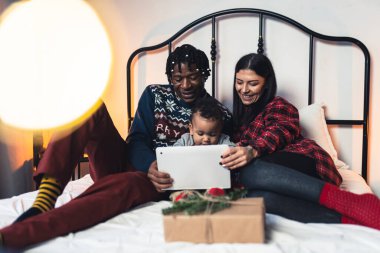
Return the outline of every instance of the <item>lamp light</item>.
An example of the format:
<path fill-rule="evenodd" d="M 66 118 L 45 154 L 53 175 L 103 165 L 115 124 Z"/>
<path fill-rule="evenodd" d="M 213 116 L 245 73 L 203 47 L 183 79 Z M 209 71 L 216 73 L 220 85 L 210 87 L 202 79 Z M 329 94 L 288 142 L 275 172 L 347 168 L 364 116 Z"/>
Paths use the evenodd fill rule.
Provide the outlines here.
<path fill-rule="evenodd" d="M 48 129 L 74 124 L 81 120 L 96 109 L 108 82 L 112 59 L 112 52 L 108 36 L 96 13 L 89 4 L 82 0 L 30 0 L 13 3 L 3 14 L 0 21 L 0 119 L 5 123 L 18 128 L 35 130 Z"/>

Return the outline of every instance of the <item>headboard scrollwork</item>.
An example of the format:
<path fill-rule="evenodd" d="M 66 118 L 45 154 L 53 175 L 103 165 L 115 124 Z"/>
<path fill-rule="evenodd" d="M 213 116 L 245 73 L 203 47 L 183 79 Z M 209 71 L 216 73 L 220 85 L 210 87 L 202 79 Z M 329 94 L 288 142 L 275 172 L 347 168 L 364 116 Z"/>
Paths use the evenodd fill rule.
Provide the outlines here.
<path fill-rule="evenodd" d="M 182 35 L 191 29 L 205 22 L 211 22 L 212 31 L 211 32 L 211 46 L 210 56 L 211 62 L 212 95 L 215 96 L 215 76 L 218 42 L 216 36 L 216 28 L 217 18 L 233 14 L 251 14 L 255 17 L 259 16 L 259 28 L 257 53 L 264 54 L 265 39 L 264 34 L 264 18 L 268 17 L 279 20 L 299 29 L 308 35 L 309 39 L 308 57 L 309 55 L 308 68 L 309 75 L 308 82 L 308 104 L 313 103 L 313 87 L 314 53 L 314 45 L 316 39 L 327 41 L 347 43 L 351 43 L 357 46 L 362 52 L 364 56 L 364 75 L 363 86 L 364 92 L 363 115 L 362 119 L 355 120 L 349 119 L 330 119 L 326 120 L 327 124 L 349 126 L 359 125 L 363 127 L 362 146 L 362 174 L 363 178 L 367 179 L 368 136 L 369 108 L 369 97 L 370 87 L 369 83 L 370 71 L 370 56 L 367 48 L 360 40 L 350 37 L 340 37 L 324 35 L 311 30 L 298 22 L 290 18 L 274 12 L 259 9 L 243 8 L 237 8 L 220 11 L 204 16 L 192 22 L 180 30 L 168 39 L 158 44 L 151 46 L 139 48 L 131 54 L 128 60 L 126 69 L 127 77 L 127 101 L 128 125 L 129 127 L 133 119 L 132 113 L 131 84 L 131 69 L 134 58 L 141 53 L 151 51 L 167 47 L 170 54 L 172 50 L 172 43 Z"/>

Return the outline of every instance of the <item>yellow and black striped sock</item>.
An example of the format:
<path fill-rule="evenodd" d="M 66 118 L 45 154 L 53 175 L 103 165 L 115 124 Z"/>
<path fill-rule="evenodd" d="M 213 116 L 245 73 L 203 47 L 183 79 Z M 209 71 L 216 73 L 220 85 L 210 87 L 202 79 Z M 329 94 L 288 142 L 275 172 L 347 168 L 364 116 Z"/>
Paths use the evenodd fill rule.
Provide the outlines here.
<path fill-rule="evenodd" d="M 54 208 L 57 199 L 62 192 L 61 186 L 60 185 L 57 180 L 51 177 L 45 176 L 44 176 L 41 181 L 38 194 L 36 199 L 33 204 L 32 207 L 39 209 L 41 212 L 45 212 Z"/>
<path fill-rule="evenodd" d="M 41 181 L 38 194 L 31 208 L 26 211 L 16 219 L 15 223 L 19 222 L 28 218 L 47 211 L 53 209 L 55 205 L 57 199 L 62 192 L 61 186 L 57 180 L 51 177 L 44 176 Z"/>

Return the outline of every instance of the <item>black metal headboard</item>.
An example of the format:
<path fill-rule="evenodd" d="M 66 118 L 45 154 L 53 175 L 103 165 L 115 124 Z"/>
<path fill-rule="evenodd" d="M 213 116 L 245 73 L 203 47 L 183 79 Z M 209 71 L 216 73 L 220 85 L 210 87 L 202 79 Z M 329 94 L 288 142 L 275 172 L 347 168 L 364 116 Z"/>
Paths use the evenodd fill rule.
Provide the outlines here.
<path fill-rule="evenodd" d="M 363 52 L 364 58 L 364 81 L 363 79 L 364 94 L 363 115 L 362 119 L 354 120 L 349 119 L 345 120 L 341 120 L 330 119 L 326 120 L 327 124 L 334 125 L 352 126 L 357 125 L 362 126 L 363 130 L 362 137 L 362 177 L 367 180 L 368 141 L 369 111 L 369 99 L 370 87 L 369 83 L 370 71 L 370 57 L 369 52 L 365 45 L 360 41 L 354 38 L 348 37 L 339 37 L 324 35 L 311 30 L 294 20 L 280 14 L 265 10 L 246 8 L 238 8 L 220 11 L 207 15 L 196 20 L 186 26 L 165 41 L 161 43 L 152 46 L 139 48 L 131 54 L 128 60 L 126 69 L 127 77 L 127 98 L 128 128 L 133 120 L 132 114 L 131 95 L 131 71 L 132 63 L 135 57 L 142 53 L 167 47 L 170 54 L 172 47 L 172 43 L 189 30 L 205 22 L 211 22 L 212 29 L 211 32 L 211 55 L 210 57 L 212 62 L 211 67 L 212 71 L 211 78 L 212 95 L 215 96 L 215 77 L 217 48 L 216 33 L 216 23 L 218 17 L 234 14 L 250 14 L 259 18 L 258 27 L 259 25 L 258 44 L 257 53 L 264 53 L 264 46 L 265 40 L 263 34 L 263 19 L 267 16 L 277 19 L 300 29 L 309 36 L 309 64 L 308 69 L 309 73 L 308 84 L 308 104 L 313 103 L 313 79 L 314 59 L 315 55 L 314 44 L 316 38 L 323 41 L 329 41 L 355 44 Z"/>

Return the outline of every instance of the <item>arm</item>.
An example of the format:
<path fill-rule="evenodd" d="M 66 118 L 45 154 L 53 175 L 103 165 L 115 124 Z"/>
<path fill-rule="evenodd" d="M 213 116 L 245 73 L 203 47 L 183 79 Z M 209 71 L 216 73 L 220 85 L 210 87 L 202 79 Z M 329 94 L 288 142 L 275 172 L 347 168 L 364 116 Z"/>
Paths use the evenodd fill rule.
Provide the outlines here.
<path fill-rule="evenodd" d="M 131 127 L 127 139 L 128 158 L 134 168 L 140 171 L 147 172 L 149 168 L 156 159 L 155 154 L 153 150 L 154 128 L 154 108 L 153 95 L 148 86 L 144 91 L 139 101 L 137 110 Z"/>
<path fill-rule="evenodd" d="M 249 135 L 237 145 L 245 146 L 249 145 L 258 152 L 258 156 L 269 154 L 282 149 L 300 136 L 299 116 L 297 108 L 285 100 L 280 99 L 275 102 L 268 105 L 264 110 L 263 117 L 263 122 L 258 123 L 254 120 L 250 125 L 250 129 L 254 128 L 261 127 L 261 131 L 251 139 Z"/>
<path fill-rule="evenodd" d="M 264 154 L 269 154 L 282 149 L 287 145 L 291 143 L 300 136 L 300 131 L 298 110 L 284 99 L 278 99 L 275 101 L 267 105 L 263 112 L 262 119 L 256 119 L 250 123 L 247 133 L 245 133 L 242 139 L 237 145 L 241 147 L 230 148 L 223 154 L 222 161 L 223 165 L 231 169 L 236 169 L 249 163 L 252 159 L 263 155 Z"/>

